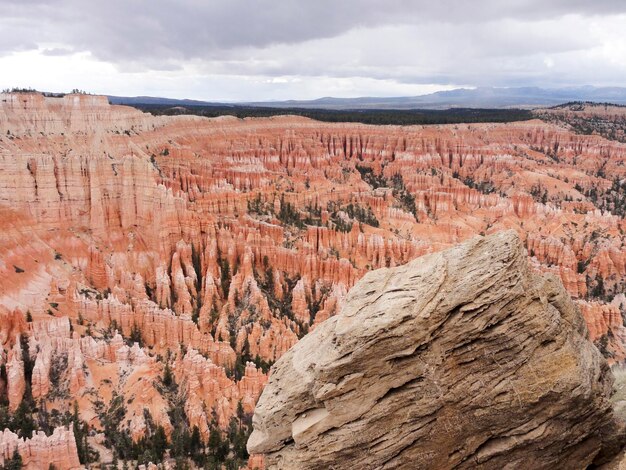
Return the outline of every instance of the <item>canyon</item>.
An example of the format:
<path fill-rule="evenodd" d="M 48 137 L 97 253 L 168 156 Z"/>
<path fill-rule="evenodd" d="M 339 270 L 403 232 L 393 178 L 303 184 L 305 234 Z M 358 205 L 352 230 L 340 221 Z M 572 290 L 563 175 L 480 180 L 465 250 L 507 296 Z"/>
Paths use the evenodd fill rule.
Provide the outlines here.
<path fill-rule="evenodd" d="M 101 458 L 138 459 L 134 442 L 154 442 L 163 433 L 170 443 L 194 435 L 204 443 L 229 436 L 232 453 L 242 465 L 248 455 L 234 441 L 251 429 L 250 418 L 269 377 L 269 367 L 311 331 L 343 309 L 349 290 L 372 269 L 400 267 L 423 255 L 435 253 L 474 237 L 513 229 L 526 250 L 531 271 L 557 276 L 584 318 L 590 338 L 611 365 L 626 359 L 626 237 L 626 144 L 597 135 L 583 135 L 553 123 L 536 120 L 508 123 L 413 126 L 376 126 L 324 123 L 294 116 L 250 119 L 152 116 L 128 107 L 110 105 L 105 97 L 75 94 L 52 98 L 36 93 L 0 94 L 0 337 L 2 341 L 0 388 L 7 412 L 17 416 L 27 402 L 48 431 L 43 436 L 7 431 L 0 438 L 5 460 L 16 447 L 33 469 L 58 442 L 78 441 L 78 446 L 65 445 L 61 468 L 71 468 L 95 449 Z M 262 457 L 252 455 L 248 466 L 262 466 Z M 87 430 L 86 444 L 75 437 Z"/>
<path fill-rule="evenodd" d="M 584 320 L 556 276 L 531 273 L 520 238 L 513 230 L 475 238 L 447 250 L 421 257 L 397 268 L 385 268 L 368 273 L 349 292 L 342 312 L 320 325 L 279 360 L 257 405 L 249 447 L 252 452 L 266 453 L 267 469 L 363 468 L 374 469 L 524 468 L 531 461 L 533 468 L 587 468 L 610 462 L 624 442 L 626 422 L 611 403 L 614 378 L 599 351 L 589 342 Z"/>

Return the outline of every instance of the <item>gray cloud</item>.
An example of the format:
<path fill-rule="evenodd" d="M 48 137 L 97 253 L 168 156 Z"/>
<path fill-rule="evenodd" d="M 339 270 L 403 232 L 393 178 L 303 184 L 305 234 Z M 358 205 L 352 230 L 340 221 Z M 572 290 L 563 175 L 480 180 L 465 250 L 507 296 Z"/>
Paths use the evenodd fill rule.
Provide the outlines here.
<path fill-rule="evenodd" d="M 56 57 L 61 56 L 65 56 L 70 55 L 75 53 L 74 49 L 62 47 L 56 47 L 54 48 L 50 48 L 44 49 L 41 51 L 44 56 Z"/>
<path fill-rule="evenodd" d="M 438 0 L 207 0 L 117 0 L 99 1 L 69 0 L 0 0 L 3 14 L 0 20 L 0 55 L 39 48 L 48 56 L 88 51 L 97 59 L 114 64 L 122 71 L 171 71 L 192 65 L 206 74 L 234 74 L 254 76 L 354 76 L 394 80 L 401 83 L 511 84 L 516 83 L 561 82 L 569 76 L 572 83 L 594 78 L 587 70 L 576 70 L 576 53 L 580 61 L 588 51 L 597 51 L 586 59 L 595 66 L 596 78 L 601 81 L 626 75 L 622 65 L 602 57 L 602 34 L 588 34 L 584 31 L 592 23 L 611 22 L 615 15 L 626 14 L 626 2 L 619 0 Z"/>
<path fill-rule="evenodd" d="M 626 12 L 626 3 L 619 0 L 598 0 L 591 2 L 584 0 L 509 0 L 505 2 L 498 0 L 441 0 L 437 1 L 379 0 L 212 0 L 201 2 L 194 0 L 115 0 L 88 2 L 81 0 L 2 0 L 3 17 L 0 21 L 2 25 L 16 21 L 22 22 L 24 47 L 35 42 L 55 40 L 88 50 L 110 61 L 148 59 L 156 56 L 165 59 L 219 57 L 223 50 L 247 46 L 262 47 L 276 43 L 291 44 L 313 39 L 333 37 L 357 27 L 369 27 L 393 24 L 422 24 L 434 21 L 455 24 L 479 24 L 507 18 L 522 21 L 532 21 L 556 18 L 570 13 L 586 16 Z"/>

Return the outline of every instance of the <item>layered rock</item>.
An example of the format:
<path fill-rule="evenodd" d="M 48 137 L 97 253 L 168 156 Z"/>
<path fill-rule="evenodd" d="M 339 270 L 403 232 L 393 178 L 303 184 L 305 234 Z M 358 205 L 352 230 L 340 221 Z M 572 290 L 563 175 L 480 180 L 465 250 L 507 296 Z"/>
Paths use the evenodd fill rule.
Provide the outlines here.
<path fill-rule="evenodd" d="M 106 410 L 113 396 L 123 396 L 133 439 L 146 433 L 143 407 L 169 432 L 169 398 L 161 385 L 164 356 L 176 364 L 194 349 L 195 378 L 176 375 L 196 390 L 187 420 L 198 422 L 216 414 L 221 428 L 233 418 L 239 399 L 250 412 L 270 365 L 307 333 L 340 310 L 349 289 L 371 269 L 398 266 L 479 234 L 515 228 L 528 249 L 533 269 L 558 275 L 569 293 L 580 302 L 596 343 L 614 363 L 626 358 L 620 315 L 626 313 L 616 302 L 626 287 L 626 224 L 620 211 L 626 167 L 626 146 L 594 135 L 582 135 L 538 121 L 501 124 L 402 127 L 323 123 L 291 116 L 263 119 L 155 117 L 124 106 L 110 106 L 104 97 L 77 95 L 55 98 L 20 93 L 1 96 L 0 109 L 0 334 L 7 377 L 0 384 L 13 410 L 29 391 L 61 413 L 71 410 L 76 396 L 82 417 L 97 431 L 102 425 L 92 402 L 99 399 Z M 58 365 L 68 364 L 59 377 L 68 390 L 55 395 Z M 24 363 L 23 341 L 29 344 L 29 364 Z M 229 398 L 219 400 L 204 391 L 211 390 Z"/>
<path fill-rule="evenodd" d="M 181 384 L 185 398 L 185 410 L 191 426 L 197 426 L 203 437 L 208 440 L 212 418 L 211 411 L 216 415 L 217 424 L 224 428 L 228 426 L 230 418 L 236 415 L 238 404 L 241 403 L 245 412 L 252 413 L 257 400 L 267 380 L 267 376 L 259 372 L 253 363 L 246 363 L 244 375 L 240 381 L 236 382 L 228 378 L 223 368 L 214 364 L 209 360 L 204 358 L 191 348 L 187 353 L 176 362 L 174 366 L 177 382 Z"/>
<path fill-rule="evenodd" d="M 17 337 L 13 347 L 9 352 L 6 364 L 7 378 L 7 396 L 9 403 L 9 408 L 14 411 L 22 401 L 26 387 L 24 369 L 23 353 L 19 339 Z"/>
<path fill-rule="evenodd" d="M 42 132 L 46 134 L 62 134 L 66 132 L 87 132 L 110 131 L 119 132 L 139 130 L 149 125 L 154 127 L 154 120 L 146 119 L 142 113 L 128 107 L 120 106 L 110 106 L 106 96 L 79 94 L 70 94 L 60 97 L 47 97 L 37 93 L 0 93 L 0 126 L 8 130 L 7 135 L 15 135 L 30 134 L 34 132 Z"/>
<path fill-rule="evenodd" d="M 614 415 L 610 400 L 613 378 L 606 362 L 590 341 L 583 318 L 557 278 L 531 273 L 522 243 L 516 233 L 509 231 L 483 238 L 475 238 L 452 249 L 423 257 L 397 268 L 371 271 L 352 288 L 340 313 L 320 325 L 279 360 L 260 399 L 254 415 L 254 431 L 248 443 L 249 452 L 266 454 L 267 468 L 293 469 L 334 468 L 518 468 L 532 462 L 533 468 L 582 468 L 605 461 L 619 450 L 612 440 L 624 438 L 623 423 Z"/>
<path fill-rule="evenodd" d="M 22 439 L 7 429 L 0 433 L 0 465 L 13 457 L 16 448 L 22 459 L 22 468 L 26 470 L 39 470 L 53 467 L 59 470 L 78 470 L 84 467 L 79 462 L 74 435 L 71 427 L 68 429 L 60 427 L 55 429 L 49 437 L 42 432 L 36 433 L 30 438 Z"/>

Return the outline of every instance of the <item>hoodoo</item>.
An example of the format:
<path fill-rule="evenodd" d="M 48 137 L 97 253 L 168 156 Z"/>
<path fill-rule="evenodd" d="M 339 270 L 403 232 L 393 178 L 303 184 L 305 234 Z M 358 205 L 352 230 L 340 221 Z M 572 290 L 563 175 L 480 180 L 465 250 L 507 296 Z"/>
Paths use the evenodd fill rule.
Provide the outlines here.
<path fill-rule="evenodd" d="M 532 468 L 584 468 L 606 462 L 618 449 L 616 443 L 624 434 L 623 422 L 615 416 L 610 400 L 613 378 L 606 361 L 588 339 L 588 330 L 580 313 L 556 277 L 531 272 L 523 245 L 514 231 L 507 231 L 486 237 L 476 237 L 449 250 L 419 258 L 403 266 L 369 272 L 350 290 L 342 311 L 322 324 L 278 360 L 256 408 L 253 433 L 248 443 L 249 452 L 265 454 L 268 468 L 291 469 L 340 468 L 380 469 L 395 468 L 526 468 L 532 461 Z"/>
<path fill-rule="evenodd" d="M 375 126 L 353 123 L 327 123 L 291 116 L 253 119 L 153 116 L 128 107 L 109 104 L 105 97 L 77 94 L 54 97 L 23 92 L 0 94 L 0 369 L 1 413 L 11 418 L 0 445 L 9 459 L 17 448 L 25 466 L 35 467 L 55 451 L 50 432 L 69 423 L 57 417 L 73 415 L 76 450 L 58 462 L 136 463 L 140 458 L 160 463 L 188 455 L 184 447 L 172 445 L 195 434 L 197 462 L 213 455 L 220 465 L 260 467 L 263 458 L 245 451 L 255 405 L 269 377 L 267 369 L 304 336 L 343 309 L 342 329 L 355 299 L 344 309 L 347 293 L 368 271 L 405 265 L 420 256 L 443 250 L 474 236 L 515 229 L 528 253 L 528 268 L 557 276 L 582 313 L 592 341 L 612 365 L 626 359 L 626 299 L 626 224 L 622 203 L 626 145 L 595 135 L 582 135 L 542 121 L 424 126 Z M 451 255 L 439 305 L 424 300 L 442 271 L 434 264 L 431 273 L 395 293 L 396 281 L 369 289 L 385 303 L 380 323 L 407 313 L 388 300 L 394 296 L 417 296 L 407 305 L 437 309 L 414 328 L 383 341 L 376 322 L 365 321 L 363 334 L 386 351 L 411 351 L 417 344 L 438 345 L 415 353 L 435 372 L 421 372 L 409 357 L 387 364 L 346 352 L 340 376 L 318 379 L 350 390 L 368 413 L 388 390 L 398 400 L 406 388 L 420 386 L 426 412 L 439 405 L 450 415 L 431 423 L 422 420 L 424 431 L 455 428 L 450 441 L 458 441 L 439 462 L 473 462 L 472 451 L 481 460 L 503 434 L 496 428 L 481 434 L 458 425 L 457 420 L 480 424 L 487 403 L 505 422 L 521 390 L 552 365 L 565 376 L 580 369 L 562 358 L 570 350 L 540 339 L 562 334 L 561 320 L 505 321 L 483 305 L 453 315 L 442 308 L 464 293 L 455 305 L 476 304 L 479 262 Z M 575 410 L 582 423 L 562 425 L 590 437 L 583 464 L 600 448 L 598 431 L 611 411 L 594 418 L 605 377 L 592 388 L 576 388 L 578 375 L 545 387 L 588 395 Z M 316 428 L 331 423 L 328 433 L 350 430 L 343 425 L 357 420 L 350 403 L 316 399 L 296 411 L 307 415 L 295 427 L 295 448 Z M 408 435 L 371 436 L 389 424 L 375 423 L 356 435 L 366 443 L 344 467 L 364 465 L 364 451 L 376 456 L 373 467 L 396 453 L 400 462 L 417 431 L 398 425 Z M 330 362 L 353 346 L 365 355 L 368 343 L 352 330 L 323 357 Z M 507 373 L 522 380 L 509 391 L 497 368 L 513 355 L 511 368 L 539 357 L 542 365 Z M 494 293 L 511 299 L 516 315 L 529 316 L 524 303 L 489 271 Z M 482 321 L 502 325 L 486 331 L 497 335 L 506 326 L 523 351 L 497 337 L 485 341 Z M 399 270 L 407 283 L 414 269 L 441 262 L 437 256 Z M 468 391 L 483 397 L 475 402 L 480 420 L 460 401 Z M 331 462 L 339 444 L 328 447 L 306 444 Z M 576 362 L 585 371 L 600 371 L 599 358 Z M 513 276 L 525 257 L 516 253 L 514 266 L 496 274 Z M 211 435 L 224 441 L 218 456 L 208 448 Z M 159 452 L 149 455 L 150 436 L 157 436 Z M 489 393 L 501 393 L 504 410 L 498 409 Z M 48 437 L 32 440 L 31 422 Z M 409 382 L 427 373 L 436 375 L 436 381 Z M 563 452 L 584 442 L 574 435 Z M 496 270 L 490 253 L 483 269 Z M 518 422 L 515 436 L 530 432 Z M 170 452 L 160 455 L 164 434 Z M 557 394 L 539 402 L 550 407 Z M 383 388 L 372 393 L 368 380 Z M 311 418 L 322 423 L 309 429 Z M 427 335 L 445 334 L 445 341 Z"/>

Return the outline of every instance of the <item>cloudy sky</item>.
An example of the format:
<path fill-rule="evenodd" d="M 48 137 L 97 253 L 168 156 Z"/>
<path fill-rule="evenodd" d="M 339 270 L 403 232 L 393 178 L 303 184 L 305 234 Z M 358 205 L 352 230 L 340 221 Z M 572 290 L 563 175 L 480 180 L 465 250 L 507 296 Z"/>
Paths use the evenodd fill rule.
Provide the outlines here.
<path fill-rule="evenodd" d="M 0 0 L 0 87 L 32 87 L 43 91 L 66 91 L 76 87 L 90 92 L 130 96 L 145 95 L 214 100 L 310 99 L 325 96 L 406 96 L 463 86 L 515 86 L 626 85 L 626 0 L 14 0 Z"/>

